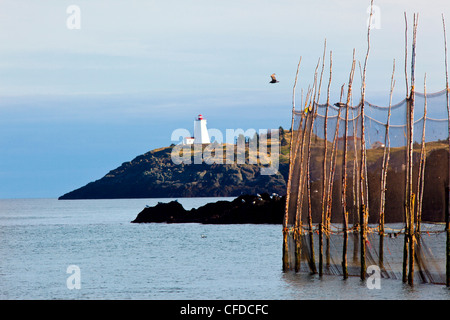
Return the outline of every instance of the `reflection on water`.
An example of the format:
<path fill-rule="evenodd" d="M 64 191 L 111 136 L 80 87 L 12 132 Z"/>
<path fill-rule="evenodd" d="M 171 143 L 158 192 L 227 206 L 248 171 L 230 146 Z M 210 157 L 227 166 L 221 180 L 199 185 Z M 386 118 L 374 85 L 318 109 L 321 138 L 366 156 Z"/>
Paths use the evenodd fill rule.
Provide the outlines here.
<path fill-rule="evenodd" d="M 115 200 L 59 201 L 52 199 L 16 199 L 0 201 L 0 299 L 213 299 L 262 299 L 281 300 L 306 299 L 450 299 L 449 289 L 438 285 L 416 285 L 412 288 L 396 280 L 381 280 L 381 289 L 370 290 L 356 276 L 343 281 L 340 276 L 326 276 L 310 275 L 306 273 L 282 272 L 282 225 L 213 225 L 191 224 L 136 224 L 130 223 L 145 206 L 169 199 L 137 199 Z M 81 290 L 68 290 L 66 283 L 68 276 L 66 270 L 69 265 L 79 266 L 81 273 Z M 203 199 L 179 199 L 187 209 L 218 200 L 213 198 Z"/>
<path fill-rule="evenodd" d="M 340 300 L 356 300 L 360 299 L 367 300 L 428 300 L 446 300 L 450 299 L 450 290 L 443 285 L 425 284 L 416 284 L 412 286 L 405 284 L 400 280 L 384 279 L 380 279 L 380 289 L 369 289 L 366 282 L 371 280 L 370 278 L 363 282 L 359 277 L 350 277 L 345 280 L 340 276 L 332 276 L 330 275 L 319 277 L 319 275 L 312 275 L 305 273 L 285 272 L 282 277 L 291 293 L 293 299 L 298 299 L 303 300 L 307 299 Z"/>

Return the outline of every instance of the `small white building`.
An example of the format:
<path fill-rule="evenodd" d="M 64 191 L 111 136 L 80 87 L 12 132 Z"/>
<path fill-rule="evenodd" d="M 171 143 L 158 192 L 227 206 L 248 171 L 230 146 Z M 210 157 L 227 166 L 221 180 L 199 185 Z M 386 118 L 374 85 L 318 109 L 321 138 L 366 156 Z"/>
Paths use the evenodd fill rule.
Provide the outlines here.
<path fill-rule="evenodd" d="M 183 140 L 183 144 L 187 145 L 196 144 L 208 144 L 210 143 L 210 139 L 206 125 L 206 118 L 205 120 L 201 114 L 194 120 L 194 136 L 192 137 L 185 137 Z"/>
<path fill-rule="evenodd" d="M 194 137 L 184 137 L 183 140 L 183 144 L 186 145 L 190 145 L 194 143 Z"/>

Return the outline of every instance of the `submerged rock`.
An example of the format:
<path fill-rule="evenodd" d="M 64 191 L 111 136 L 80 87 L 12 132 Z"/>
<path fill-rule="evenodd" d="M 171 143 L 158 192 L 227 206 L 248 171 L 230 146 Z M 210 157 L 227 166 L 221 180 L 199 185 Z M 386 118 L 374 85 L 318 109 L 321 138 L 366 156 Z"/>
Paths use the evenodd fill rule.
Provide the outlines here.
<path fill-rule="evenodd" d="M 261 195 L 242 195 L 231 201 L 218 201 L 214 203 L 208 203 L 203 206 L 189 210 L 185 210 L 181 204 L 176 201 L 172 201 L 168 203 L 159 203 L 153 207 L 148 207 L 143 209 L 132 223 L 149 223 L 153 222 L 162 223 L 192 223 L 215 224 L 282 224 L 285 207 L 285 197 L 273 196 L 265 193 Z"/>

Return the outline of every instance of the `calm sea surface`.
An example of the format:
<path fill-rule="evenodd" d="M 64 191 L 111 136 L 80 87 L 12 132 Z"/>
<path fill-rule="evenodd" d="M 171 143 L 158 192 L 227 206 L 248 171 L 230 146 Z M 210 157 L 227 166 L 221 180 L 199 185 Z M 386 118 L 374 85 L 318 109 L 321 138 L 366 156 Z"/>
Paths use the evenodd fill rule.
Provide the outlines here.
<path fill-rule="evenodd" d="M 130 223 L 146 205 L 155 205 L 158 201 L 166 202 L 172 199 L 85 200 L 61 201 L 54 199 L 12 199 L 0 201 L 0 299 L 7 299 L 236 299 L 270 299 L 274 300 L 315 299 L 450 299 L 450 291 L 445 286 L 424 284 L 417 284 L 412 288 L 395 280 L 382 280 L 380 289 L 369 289 L 357 278 L 351 278 L 345 281 L 336 276 L 317 277 L 306 274 L 285 273 L 281 272 L 281 256 L 282 240 L 281 225 L 212 225 L 190 224 L 134 224 Z M 219 200 L 218 198 L 183 198 L 178 200 L 187 209 Z M 69 289 L 66 280 L 74 274 L 66 272 L 72 264 L 79 268 L 80 289 Z"/>

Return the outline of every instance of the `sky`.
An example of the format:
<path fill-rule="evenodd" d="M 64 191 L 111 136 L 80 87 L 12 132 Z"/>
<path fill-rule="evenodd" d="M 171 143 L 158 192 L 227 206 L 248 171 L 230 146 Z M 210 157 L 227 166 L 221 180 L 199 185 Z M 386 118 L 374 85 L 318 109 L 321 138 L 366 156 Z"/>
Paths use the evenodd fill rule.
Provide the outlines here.
<path fill-rule="evenodd" d="M 341 85 L 348 81 L 354 49 L 356 60 L 363 66 L 367 48 L 367 24 L 370 1 L 236 0 L 151 1 L 129 0 L 39 0 L 0 0 L 0 198 L 54 198 L 102 177 L 122 163 L 153 149 L 170 145 L 172 131 L 183 127 L 192 132 L 195 115 L 204 114 L 210 129 L 262 129 L 290 127 L 294 79 L 300 56 L 301 61 L 295 99 L 298 105 L 302 95 L 313 82 L 315 68 L 322 57 L 326 39 L 325 79 L 328 80 L 330 50 L 333 57 L 331 100 L 337 100 Z M 408 42 L 410 46 L 413 14 L 419 13 L 416 65 L 416 87 L 423 88 L 423 77 L 427 73 L 427 92 L 445 89 L 444 41 L 441 14 L 450 19 L 450 6 L 447 0 L 421 1 L 380 1 L 374 1 L 376 15 L 370 38 L 370 50 L 367 68 L 366 98 L 373 103 L 387 105 L 394 58 L 396 63 L 394 100 L 399 101 L 405 97 L 404 63 L 405 59 L 405 11 L 408 18 Z M 356 94 L 360 88 L 360 72 L 357 67 L 354 86 Z M 67 8 L 73 4 L 80 10 L 77 17 Z M 276 73 L 279 83 L 269 84 L 271 73 Z"/>

